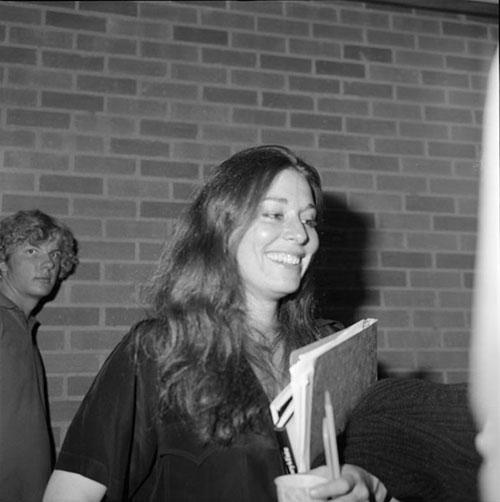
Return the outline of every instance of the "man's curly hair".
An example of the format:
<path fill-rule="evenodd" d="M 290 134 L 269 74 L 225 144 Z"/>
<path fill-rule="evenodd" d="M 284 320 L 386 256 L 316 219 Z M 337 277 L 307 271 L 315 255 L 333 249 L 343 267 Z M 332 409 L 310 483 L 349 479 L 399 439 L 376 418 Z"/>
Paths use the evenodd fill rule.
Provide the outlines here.
<path fill-rule="evenodd" d="M 77 257 L 77 243 L 70 229 L 52 217 L 39 210 L 23 210 L 15 213 L 0 220 L 0 261 L 6 261 L 8 257 L 12 252 L 14 248 L 26 242 L 35 245 L 53 239 L 58 239 L 61 253 L 60 269 L 58 279 L 63 280 L 71 273 L 79 261 Z"/>

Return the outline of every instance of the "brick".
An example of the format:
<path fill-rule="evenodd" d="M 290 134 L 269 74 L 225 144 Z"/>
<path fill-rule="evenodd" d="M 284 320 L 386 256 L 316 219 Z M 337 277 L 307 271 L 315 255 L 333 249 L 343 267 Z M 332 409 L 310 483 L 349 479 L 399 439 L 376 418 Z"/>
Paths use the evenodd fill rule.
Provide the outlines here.
<path fill-rule="evenodd" d="M 378 102 L 373 102 L 372 107 L 373 115 L 376 117 L 380 117 L 396 119 L 396 118 L 411 119 L 422 119 L 422 113 L 420 105 L 394 103 Z"/>
<path fill-rule="evenodd" d="M 430 142 L 428 147 L 429 155 L 436 157 L 468 158 L 473 159 L 477 158 L 476 146 L 472 144 L 458 144 L 455 142 Z"/>
<path fill-rule="evenodd" d="M 11 63 L 22 64 L 35 65 L 37 59 L 36 54 L 36 50 L 10 46 L 7 47 L 3 46 L 0 49 L 0 63 Z"/>
<path fill-rule="evenodd" d="M 150 42 L 146 41 L 141 43 L 140 48 L 141 55 L 145 57 L 161 59 L 186 61 L 191 62 L 198 62 L 198 49 L 194 46 L 186 44 L 174 43 L 170 43 Z"/>
<path fill-rule="evenodd" d="M 47 25 L 61 28 L 99 32 L 106 32 L 106 22 L 105 18 L 101 17 L 84 15 L 58 11 L 53 11 L 47 10 L 45 21 Z"/>
<path fill-rule="evenodd" d="M 129 117 L 140 116 L 165 117 L 167 107 L 165 101 L 145 99 L 125 98 L 115 98 L 109 97 L 107 100 L 107 111 L 110 113 L 120 115 L 125 115 Z"/>
<path fill-rule="evenodd" d="M 257 93 L 253 91 L 242 90 L 213 87 L 204 87 L 203 92 L 203 99 L 209 102 L 214 102 L 229 103 L 245 105 L 257 105 Z"/>
<path fill-rule="evenodd" d="M 195 42 L 199 44 L 228 45 L 228 34 L 226 31 L 202 28 L 196 28 L 188 26 L 174 26 L 173 33 L 173 39 L 175 40 L 187 42 Z"/>
<path fill-rule="evenodd" d="M 104 107 L 104 97 L 87 94 L 75 93 L 67 93 L 47 91 L 42 91 L 41 102 L 42 100 L 42 106 L 49 107 L 94 112 L 103 111 Z"/>
<path fill-rule="evenodd" d="M 7 111 L 7 125 L 16 125 L 34 127 L 46 127 L 68 129 L 70 122 L 70 115 L 65 113 L 32 110 L 16 109 L 11 109 Z"/>
<path fill-rule="evenodd" d="M 48 305 L 46 305 L 38 316 L 41 323 L 45 326 L 85 326 L 98 324 L 99 319 L 99 313 L 98 308 L 90 307 L 55 307 Z M 47 365 L 47 372 L 52 373 L 56 372 L 49 364 L 47 358 L 45 361 Z M 65 356 L 72 357 L 69 354 Z M 76 371 L 75 366 L 73 370 Z"/>
<path fill-rule="evenodd" d="M 371 285 L 371 287 L 406 287 L 407 285 L 406 272 L 399 270 L 386 270 L 372 269 L 370 270 L 366 270 L 367 278 L 367 283 Z"/>
<path fill-rule="evenodd" d="M 479 24 L 471 24 L 460 22 L 461 23 L 446 21 L 442 21 L 442 31 L 445 36 L 451 36 L 465 38 L 487 38 L 487 27 L 483 25 Z"/>
<path fill-rule="evenodd" d="M 148 199 L 150 198 L 167 199 L 170 192 L 170 184 L 166 182 L 160 182 L 157 180 L 149 181 L 121 178 L 112 178 L 107 180 L 107 193 L 112 197 L 144 198 Z"/>
<path fill-rule="evenodd" d="M 415 38 L 413 35 L 406 33 L 405 34 L 393 32 L 392 30 L 377 30 L 367 29 L 367 40 L 370 44 L 390 46 L 392 48 L 401 47 L 410 49 L 415 47 Z M 391 57 L 390 62 L 393 58 L 391 50 Z"/>
<path fill-rule="evenodd" d="M 236 123 L 240 123 L 249 124 L 270 126 L 281 127 L 285 127 L 286 123 L 286 113 L 281 112 L 258 110 L 251 108 L 234 108 L 232 120 Z"/>
<path fill-rule="evenodd" d="M 423 33 L 440 34 L 440 24 L 438 20 L 434 20 L 412 16 L 406 16 L 394 15 L 392 19 L 392 28 L 399 31 L 408 32 Z"/>
<path fill-rule="evenodd" d="M 333 5 L 317 5 L 308 3 L 294 2 L 289 2 L 284 5 L 286 14 L 289 17 L 295 17 L 312 21 L 329 21 L 333 23 L 337 22 L 338 18 L 337 11 Z"/>
<path fill-rule="evenodd" d="M 399 132 L 401 136 L 405 137 L 422 138 L 443 139 L 445 140 L 449 138 L 449 130 L 448 126 L 444 125 L 433 124 L 418 122 L 400 122 L 399 127 Z"/>
<path fill-rule="evenodd" d="M 412 69 L 396 67 L 394 66 L 382 66 L 371 64 L 368 69 L 369 79 L 375 81 L 383 81 L 397 83 L 420 84 L 420 72 Z"/>
<path fill-rule="evenodd" d="M 482 139 L 482 131 L 479 127 L 457 126 L 451 126 L 451 140 L 460 142 L 464 142 L 480 144 Z"/>
<path fill-rule="evenodd" d="M 36 106 L 37 100 L 36 92 L 31 90 L 18 89 L 12 88 L 2 87 L 0 90 L 0 104 L 10 106 L 23 106 L 32 107 Z"/>
<path fill-rule="evenodd" d="M 424 177 L 393 175 L 384 175 L 386 174 L 377 176 L 377 190 L 394 191 L 401 192 L 406 194 L 411 193 L 425 192 L 427 189 L 427 181 Z"/>
<path fill-rule="evenodd" d="M 289 109 L 314 110 L 314 103 L 312 97 L 298 94 L 285 93 L 262 92 L 262 107 L 278 108 Z"/>
<path fill-rule="evenodd" d="M 71 289 L 70 301 L 79 304 L 123 304 L 130 303 L 131 299 L 133 302 L 134 285 L 125 285 L 85 284 L 74 284 Z"/>
<path fill-rule="evenodd" d="M 433 228 L 438 231 L 470 232 L 475 232 L 477 228 L 477 223 L 475 218 L 463 216 L 434 216 L 433 219 Z"/>
<path fill-rule="evenodd" d="M 120 242 L 98 241 L 100 242 L 92 241 L 80 241 L 81 249 L 81 255 L 91 259 L 101 260 L 111 260 L 113 263 L 121 260 L 133 260 L 135 257 L 135 244 L 132 242 L 126 242 L 122 241 Z"/>
<path fill-rule="evenodd" d="M 265 129 L 261 131 L 262 142 L 272 144 L 287 144 L 293 147 L 307 147 L 311 148 L 315 146 L 314 133 L 306 132 L 281 131 L 274 129 Z"/>
<path fill-rule="evenodd" d="M 309 32 L 309 26 L 307 22 L 292 20 L 284 18 L 262 17 L 257 17 L 257 31 L 264 33 L 271 33 L 294 36 L 308 36 Z"/>
<path fill-rule="evenodd" d="M 407 195 L 405 198 L 405 206 L 408 211 L 420 211 L 432 213 L 454 213 L 455 207 L 454 199 L 451 197 L 439 197 L 416 195 Z"/>
<path fill-rule="evenodd" d="M 70 342 L 71 349 L 82 351 L 87 350 L 111 350 L 120 342 L 124 335 L 123 330 L 108 330 L 100 329 L 95 331 L 85 330 L 76 330 L 71 333 Z"/>
<path fill-rule="evenodd" d="M 249 12 L 261 13 L 267 15 L 271 15 L 284 16 L 284 4 L 280 2 L 262 2 L 258 1 L 256 2 L 236 2 L 233 4 L 231 4 L 231 9 L 244 11 Z"/>
<path fill-rule="evenodd" d="M 73 201 L 74 213 L 80 216 L 90 216 L 103 218 L 108 217 L 135 217 L 136 213 L 135 202 L 130 201 L 116 200 L 86 199 L 76 199 Z"/>
<path fill-rule="evenodd" d="M 72 275 L 72 279 L 79 281 L 87 281 L 98 282 L 101 278 L 100 269 L 100 265 L 97 263 L 80 262 L 77 267 L 76 272 Z M 78 228 L 72 227 L 73 231 L 77 234 L 80 239 L 85 236 L 88 236 L 87 233 L 78 232 Z"/>
<path fill-rule="evenodd" d="M 402 172 L 410 173 L 414 174 L 419 173 L 423 175 L 430 175 L 434 176 L 438 175 L 445 176 L 449 176 L 452 168 L 450 161 L 441 159 L 430 159 L 419 157 L 421 158 L 401 158 Z"/>
<path fill-rule="evenodd" d="M 237 49 L 241 49 L 258 51 L 275 52 L 282 53 L 286 52 L 286 38 L 284 37 L 272 36 L 264 34 L 259 34 L 239 32 L 233 32 L 231 39 L 231 46 Z"/>
<path fill-rule="evenodd" d="M 384 267 L 401 268 L 416 269 L 429 268 L 432 264 L 432 257 L 430 253 L 418 252 L 403 252 L 399 251 L 395 252 L 387 251 L 380 252 L 381 264 Z"/>
<path fill-rule="evenodd" d="M 315 61 L 315 71 L 320 75 L 335 75 L 344 77 L 359 78 L 365 78 L 365 66 L 361 64 L 353 63 L 336 62 L 332 61 L 322 60 L 320 59 Z"/>
<path fill-rule="evenodd" d="M 145 18 L 152 18 L 156 20 L 160 19 L 164 19 L 171 23 L 173 22 L 180 23 L 197 23 L 197 9 L 182 7 L 182 4 L 172 3 L 163 3 L 139 2 L 139 16 Z"/>
<path fill-rule="evenodd" d="M 141 160 L 140 169 L 141 167 L 141 175 L 146 176 L 150 176 L 170 178 L 176 178 L 199 179 L 199 172 L 198 165 L 194 163 L 169 161 Z"/>
<path fill-rule="evenodd" d="M 394 289 L 383 292 L 384 305 L 391 305 L 391 307 L 409 307 L 424 308 L 428 307 L 431 308 L 437 306 L 437 299 L 435 294 L 433 291 L 425 290 L 416 290 Z"/>
<path fill-rule="evenodd" d="M 166 75 L 166 63 L 155 61 L 146 61 L 138 59 L 128 58 L 110 57 L 108 63 L 109 70 L 113 73 L 123 73 L 143 76 L 146 75 L 161 77 Z"/>
<path fill-rule="evenodd" d="M 338 131 L 342 130 L 342 118 L 339 116 L 334 116 L 323 114 L 292 113 L 291 113 L 290 116 L 290 124 L 292 128 L 314 129 L 334 131 Z"/>
<path fill-rule="evenodd" d="M 406 101 L 414 101 L 420 104 L 433 103 L 445 103 L 446 99 L 446 94 L 444 90 L 434 88 L 430 89 L 421 86 L 417 87 L 409 86 L 396 86 L 396 96 L 397 100 Z"/>
<path fill-rule="evenodd" d="M 452 70 L 462 71 L 479 72 L 486 72 L 488 67 L 489 62 L 486 60 L 476 58 L 457 56 L 447 56 L 445 62 L 445 68 Z"/>
<path fill-rule="evenodd" d="M 71 70 L 102 71 L 104 67 L 104 58 L 100 56 L 84 56 L 78 53 L 66 52 L 44 51 L 42 53 L 42 62 L 43 66 L 55 68 L 59 68 Z"/>
<path fill-rule="evenodd" d="M 146 97 L 159 97 L 173 99 L 178 99 L 195 100 L 197 96 L 197 87 L 193 85 L 178 83 L 148 81 L 140 83 L 140 90 L 139 94 Z"/>
<path fill-rule="evenodd" d="M 350 25 L 358 25 L 374 27 L 387 28 L 389 27 L 389 15 L 385 13 L 372 11 L 351 10 L 343 9 L 340 12 L 340 18 L 343 23 Z"/>
<path fill-rule="evenodd" d="M 67 391 L 68 397 L 82 396 L 83 397 L 87 392 L 94 379 L 94 376 L 69 376 L 67 384 Z"/>
<path fill-rule="evenodd" d="M 107 19 L 108 24 L 107 33 L 114 35 L 125 36 L 138 39 L 157 39 L 164 40 L 171 39 L 172 29 L 171 25 L 166 23 L 150 22 L 139 20 L 131 20 L 120 18 L 111 17 Z"/>
<path fill-rule="evenodd" d="M 321 40 L 297 39 L 293 38 L 289 40 L 289 52 L 294 55 L 304 55 L 311 56 L 315 58 L 322 57 L 332 59 L 341 59 L 341 46 L 339 43 Z"/>
<path fill-rule="evenodd" d="M 139 259 L 142 261 L 146 260 L 147 261 L 152 261 L 156 264 L 161 253 L 163 248 L 163 244 L 157 243 L 145 243 L 143 242 L 139 244 Z M 168 220 L 167 222 L 162 222 L 167 226 L 168 224 Z"/>
<path fill-rule="evenodd" d="M 444 67 L 444 55 L 429 52 L 419 51 L 409 51 L 399 50 L 395 52 L 395 62 L 398 64 L 417 67 L 431 67 L 440 69 Z"/>
<path fill-rule="evenodd" d="M 447 291 L 439 292 L 439 304 L 444 308 L 455 308 L 470 309 L 472 302 L 472 292 L 470 291 L 451 292 Z"/>
<path fill-rule="evenodd" d="M 205 26 L 218 26 L 226 29 L 230 28 L 234 30 L 238 29 L 243 30 L 255 31 L 255 18 L 249 15 L 224 12 L 216 10 L 201 10 L 201 24 Z"/>
<path fill-rule="evenodd" d="M 32 131 L 18 130 L 13 131 L 4 129 L 0 129 L 0 146 L 15 147 L 33 147 L 35 143 L 35 135 Z"/>
<path fill-rule="evenodd" d="M 421 351 L 417 352 L 417 363 L 419 367 L 426 367 L 428 366 L 442 368 L 466 368 L 468 365 L 468 351 L 463 350 L 461 351 L 457 350 L 453 351 L 449 350 L 447 351 L 443 350 L 441 351 Z"/>
<path fill-rule="evenodd" d="M 70 89 L 72 86 L 72 75 L 69 73 L 46 70 L 16 67 L 10 67 L 8 74 L 8 82 L 14 84 L 39 88 L 51 88 Z"/>
<path fill-rule="evenodd" d="M 41 144 L 43 148 L 71 151 L 90 151 L 95 153 L 104 151 L 104 143 L 102 137 L 94 136 L 80 135 L 72 133 L 46 132 L 42 132 L 41 137 Z"/>
<path fill-rule="evenodd" d="M 123 38 L 116 38 L 94 35 L 78 34 L 77 39 L 77 49 L 90 52 L 97 53 L 119 54 L 124 55 L 135 55 L 137 43 L 136 41 Z"/>
<path fill-rule="evenodd" d="M 202 62 L 209 64 L 222 64 L 225 66 L 248 67 L 256 67 L 257 58 L 255 54 L 249 53 L 243 53 L 240 51 L 226 50 L 206 48 L 202 48 L 201 52 L 202 56 Z"/>
<path fill-rule="evenodd" d="M 136 129 L 135 123 L 132 119 L 120 117 L 106 116 L 85 113 L 83 114 L 74 114 L 73 119 L 74 128 L 78 131 L 99 133 L 105 135 L 129 135 L 134 133 Z"/>
<path fill-rule="evenodd" d="M 455 235 L 443 233 L 437 233 L 421 232 L 423 233 L 412 232 L 407 235 L 406 240 L 407 238 L 408 247 L 415 250 L 453 251 L 458 249 L 457 239 Z"/>
<path fill-rule="evenodd" d="M 152 240 L 150 239 L 164 240 L 166 237 L 166 228 L 164 222 L 137 220 L 111 220 L 106 222 L 106 237 L 115 238 L 120 238 L 125 235 L 129 238 L 141 239 Z M 130 281 L 130 277 L 135 278 L 145 276 L 151 269 L 150 265 L 138 264 L 120 264 L 114 264 L 106 265 L 105 270 L 105 280 Z M 127 270 L 131 273 L 122 273 Z"/>
<path fill-rule="evenodd" d="M 36 169 L 40 171 L 67 171 L 69 168 L 69 156 L 59 154 L 34 151 L 10 150 L 4 151 L 4 165 L 7 167 L 12 167 L 24 169 Z"/>
<path fill-rule="evenodd" d="M 399 170 L 399 163 L 397 157 L 392 157 L 371 155 L 349 154 L 349 169 L 364 170 L 376 172 L 381 172 L 388 171 L 395 172 Z"/>
<path fill-rule="evenodd" d="M 468 88 L 469 84 L 468 76 L 461 73 L 454 73 L 442 71 L 421 71 L 422 78 L 422 82 L 427 85 L 440 86 L 448 88 L 453 87 L 464 88 Z"/>
<path fill-rule="evenodd" d="M 332 186 L 338 189 L 345 189 L 343 188 L 370 190 L 374 188 L 373 176 L 361 173 L 344 172 L 336 171 L 337 172 L 328 171 L 323 174 L 323 182 L 325 187 Z"/>
<path fill-rule="evenodd" d="M 450 90 L 448 93 L 449 98 L 449 102 L 451 105 L 455 105 L 482 109 L 484 105 L 485 100 L 485 96 L 483 92 L 479 92 L 457 91 Z"/>
<path fill-rule="evenodd" d="M 4 191 L 32 190 L 34 190 L 35 185 L 34 180 L 34 176 L 30 174 L 22 174 L 7 172 L 0 172 L 0 185 Z"/>
<path fill-rule="evenodd" d="M 122 94 L 131 95 L 136 94 L 136 81 L 132 79 L 116 78 L 103 77 L 88 75 L 79 75 L 77 78 L 77 88 L 78 90 L 102 93 Z"/>
<path fill-rule="evenodd" d="M 419 141 L 390 139 L 379 139 L 375 138 L 375 153 L 393 154 L 414 155 L 422 155 L 424 151 L 423 142 Z"/>
<path fill-rule="evenodd" d="M 2 210 L 8 212 L 14 212 L 21 209 L 31 209 L 36 208 L 53 215 L 62 215 L 68 213 L 68 198 L 48 197 L 31 195 L 9 194 L 3 194 Z"/>
<path fill-rule="evenodd" d="M 40 350 L 45 352 L 50 351 L 63 350 L 65 346 L 65 342 L 64 331 L 51 330 L 39 329 L 37 336 L 37 340 Z"/>
<path fill-rule="evenodd" d="M 310 59 L 291 57 L 260 54 L 260 67 L 267 70 L 291 72 L 296 73 L 311 73 L 312 69 L 312 65 Z"/>
<path fill-rule="evenodd" d="M 239 127 L 235 125 L 228 126 L 209 124 L 201 126 L 201 137 L 203 140 L 216 141 L 221 138 L 225 138 L 225 141 L 237 143 L 250 144 L 258 142 L 258 132 L 257 128 L 243 127 Z"/>
<path fill-rule="evenodd" d="M 410 287 L 424 288 L 441 289 L 460 288 L 461 284 L 461 279 L 459 273 L 439 270 L 426 271 L 418 270 L 418 271 L 409 271 L 410 283 Z"/>
<path fill-rule="evenodd" d="M 129 16 L 138 16 L 138 7 L 136 2 L 126 2 L 104 1 L 97 2 L 93 1 L 80 1 L 78 6 L 79 10 L 86 11 L 92 11 L 117 14 Z"/>
<path fill-rule="evenodd" d="M 145 313 L 143 309 L 135 308 L 105 308 L 105 326 L 123 326 L 128 327 L 145 318 Z"/>
<path fill-rule="evenodd" d="M 345 120 L 345 130 L 349 133 L 355 133 L 377 135 L 396 135 L 396 122 L 385 120 L 379 120 L 363 118 L 362 119 L 356 118 L 351 118 L 347 117 Z"/>
<path fill-rule="evenodd" d="M 141 135 L 162 137 L 195 139 L 198 133 L 198 127 L 196 124 L 177 122 L 145 119 L 140 121 L 140 133 Z"/>
<path fill-rule="evenodd" d="M 149 157 L 162 156 L 169 156 L 170 148 L 170 144 L 164 142 L 139 139 L 125 138 L 111 138 L 110 147 L 111 153 L 145 156 Z"/>
<path fill-rule="evenodd" d="M 144 201 L 140 203 L 140 216 L 144 218 L 175 218 L 179 217 L 182 212 L 186 209 L 186 203 L 170 202 Z"/>
<path fill-rule="evenodd" d="M 433 331 L 414 331 L 410 332 L 406 332 L 388 333 L 387 336 L 389 346 L 399 350 L 405 348 L 408 349 L 437 348 L 441 346 L 441 338 Z"/>
<path fill-rule="evenodd" d="M 470 331 L 453 331 L 451 332 L 447 332 L 443 333 L 443 346 L 451 348 L 469 348 L 471 342 Z"/>
<path fill-rule="evenodd" d="M 341 98 L 319 98 L 317 107 L 320 112 L 331 112 L 341 114 L 350 115 L 365 116 L 369 114 L 368 101 L 363 101 L 356 99 L 347 99 L 343 97 Z"/>
<path fill-rule="evenodd" d="M 337 134 L 321 134 L 319 138 L 319 146 L 322 148 L 330 148 L 336 150 L 343 150 L 366 151 L 370 151 L 370 138 L 362 136 Z"/>
<path fill-rule="evenodd" d="M 192 201 L 199 188 L 198 185 L 190 183 L 173 183 L 173 196 L 174 200 L 179 201 L 183 200 L 184 201 Z"/>
<path fill-rule="evenodd" d="M 423 50 L 430 51 L 434 51 L 442 53 L 459 53 L 461 54 L 465 52 L 465 40 L 456 38 L 446 38 L 442 36 L 430 37 L 432 36 L 421 36 L 421 35 L 417 37 L 418 43 L 418 47 Z"/>
<path fill-rule="evenodd" d="M 393 98 L 393 90 L 392 86 L 384 84 L 373 84 L 362 82 L 353 82 L 343 81 L 343 94 L 347 95 L 351 95 L 360 96 L 364 98 L 370 97 L 375 98 Z"/>
<path fill-rule="evenodd" d="M 357 207 L 365 211 L 369 210 L 374 212 L 385 211 L 391 212 L 392 211 L 401 211 L 402 207 L 402 201 L 400 195 L 391 195 L 384 193 L 357 192 L 349 195 L 349 202 L 353 207 Z"/>
<path fill-rule="evenodd" d="M 330 94 L 337 94 L 340 89 L 340 82 L 336 79 L 331 79 L 308 77 L 299 77 L 289 76 L 289 87 L 291 91 L 308 92 Z"/>
<path fill-rule="evenodd" d="M 205 105 L 197 103 L 176 103 L 172 105 L 172 118 L 181 120 L 190 121 L 210 122 L 221 123 L 230 123 L 230 108 L 224 105 Z"/>
<path fill-rule="evenodd" d="M 73 39 L 72 34 L 58 31 L 54 31 L 41 28 L 29 28 L 12 26 L 9 33 L 11 43 L 23 45 L 31 45 L 39 47 L 52 47 L 64 49 L 72 49 Z"/>
<path fill-rule="evenodd" d="M 18 23 L 29 24 L 41 24 L 41 12 L 39 9 L 27 8 L 15 5 L 10 5 L 3 3 L 0 6 L 0 19 L 4 22 Z"/>
<path fill-rule="evenodd" d="M 364 42 L 363 29 L 339 24 L 332 25 L 332 24 L 315 24 L 313 26 L 313 38 L 327 38 L 337 40 L 342 40 L 354 42 Z"/>
<path fill-rule="evenodd" d="M 474 254 L 444 253 L 436 253 L 436 266 L 441 269 L 468 269 L 472 270 L 474 267 Z"/>
<path fill-rule="evenodd" d="M 83 194 L 89 194 L 98 195 L 103 193 L 103 182 L 102 178 L 81 177 L 75 176 L 51 175 L 42 175 L 40 178 L 40 192 L 46 191 Z"/>
<path fill-rule="evenodd" d="M 344 58 L 362 61 L 390 63 L 392 62 L 392 51 L 389 49 L 385 49 L 374 47 L 369 47 L 357 45 L 349 45 L 345 44 L 343 51 Z"/>
<path fill-rule="evenodd" d="M 176 79 L 185 81 L 204 82 L 215 84 L 224 84 L 227 80 L 227 70 L 223 68 L 203 67 L 199 65 L 173 64 L 171 67 L 171 76 Z"/>

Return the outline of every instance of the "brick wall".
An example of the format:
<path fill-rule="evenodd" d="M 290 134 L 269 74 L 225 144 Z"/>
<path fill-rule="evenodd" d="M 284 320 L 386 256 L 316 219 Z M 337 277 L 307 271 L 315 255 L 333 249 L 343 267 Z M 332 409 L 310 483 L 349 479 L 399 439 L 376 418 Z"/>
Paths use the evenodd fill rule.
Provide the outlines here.
<path fill-rule="evenodd" d="M 467 378 L 471 293 L 473 274 L 482 109 L 487 68 L 498 39 L 497 18 L 334 1 L 268 2 L 0 2 L 0 208 L 2 216 L 23 208 L 37 207 L 66 221 L 79 238 L 81 265 L 42 312 L 39 339 L 47 369 L 53 421 L 58 443 L 98 368 L 132 322 L 141 315 L 138 288 L 152 271 L 170 226 L 210 167 L 241 148 L 261 143 L 285 143 L 320 169 L 327 194 L 327 222 L 322 232 L 323 248 L 317 264 L 322 314 L 348 322 L 365 315 L 380 319 L 380 360 L 389 374 L 421 373 L 427 377 L 450 382 Z"/>

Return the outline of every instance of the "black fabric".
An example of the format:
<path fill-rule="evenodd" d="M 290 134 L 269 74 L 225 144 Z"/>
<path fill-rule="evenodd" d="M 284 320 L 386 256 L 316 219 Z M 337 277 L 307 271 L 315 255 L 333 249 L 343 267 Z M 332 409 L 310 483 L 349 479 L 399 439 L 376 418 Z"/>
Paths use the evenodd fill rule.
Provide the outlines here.
<path fill-rule="evenodd" d="M 0 502 L 40 502 L 47 482 L 51 472 L 53 459 L 51 430 L 48 421 L 45 382 L 41 357 L 32 334 L 37 319 L 31 318 L 27 319 L 22 311 L 4 295 L 0 294 Z"/>
<path fill-rule="evenodd" d="M 396 498 L 403 502 L 475 502 L 479 500 L 477 482 L 477 475 L 481 459 L 475 448 L 474 442 L 476 431 L 468 405 L 467 388 L 465 384 L 442 384 L 416 379 L 399 379 L 389 378 L 377 382 L 368 392 L 354 411 L 342 439 L 344 462 L 361 466 L 379 478 Z"/>
<path fill-rule="evenodd" d="M 107 360 L 78 411 L 67 434 L 55 468 L 78 473 L 108 486 L 106 498 L 107 502 L 127 500 L 135 501 L 204 502 L 275 502 L 276 498 L 273 478 L 284 473 L 280 454 L 269 415 L 269 429 L 261 434 L 246 435 L 227 448 L 215 446 L 201 446 L 176 415 L 170 414 L 162 420 L 158 419 L 157 382 L 157 367 L 154 361 L 141 350 L 135 360 L 133 345 L 134 333 L 129 333 L 117 347 Z M 259 385 L 249 366 L 247 376 L 249 385 Z"/>

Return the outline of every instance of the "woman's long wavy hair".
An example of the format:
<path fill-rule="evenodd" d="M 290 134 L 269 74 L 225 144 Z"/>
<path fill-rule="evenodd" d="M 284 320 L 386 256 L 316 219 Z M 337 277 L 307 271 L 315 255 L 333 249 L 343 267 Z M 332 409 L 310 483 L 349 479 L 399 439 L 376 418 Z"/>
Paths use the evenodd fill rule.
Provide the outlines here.
<path fill-rule="evenodd" d="M 249 385 L 248 362 L 256 365 L 270 376 L 270 349 L 251 336 L 243 294 L 243 287 L 236 260 L 236 250 L 242 237 L 254 219 L 259 205 L 276 176 L 283 170 L 291 168 L 302 174 L 310 186 L 316 206 L 321 207 L 321 187 L 318 172 L 283 146 L 264 145 L 239 152 L 218 166 L 179 223 L 174 237 L 162 255 L 158 269 L 152 281 L 148 303 L 152 305 L 154 321 L 146 324 L 154 334 L 154 349 L 160 370 L 160 403 L 162 411 L 175 410 L 194 427 L 203 442 L 215 441 L 220 444 L 229 444 L 240 432 L 260 430 L 268 403 L 262 399 L 262 391 Z M 286 360 L 291 350 L 317 338 L 314 322 L 314 301 L 308 270 L 298 291 L 282 299 L 279 306 L 279 338 L 284 343 Z"/>

